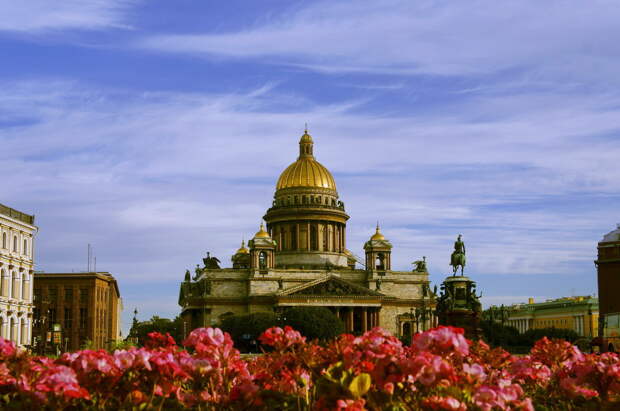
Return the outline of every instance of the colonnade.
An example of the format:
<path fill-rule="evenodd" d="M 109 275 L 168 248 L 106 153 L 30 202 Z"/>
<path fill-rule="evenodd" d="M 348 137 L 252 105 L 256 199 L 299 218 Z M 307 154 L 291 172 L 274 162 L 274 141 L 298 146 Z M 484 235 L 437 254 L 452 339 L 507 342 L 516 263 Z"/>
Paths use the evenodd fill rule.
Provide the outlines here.
<path fill-rule="evenodd" d="M 323 222 L 310 221 L 306 222 L 282 223 L 277 223 L 270 225 L 269 229 L 271 237 L 276 240 L 278 246 L 278 251 L 322 251 L 343 253 L 346 248 L 346 232 L 344 224 L 332 222 Z"/>
<path fill-rule="evenodd" d="M 510 321 L 509 319 L 509 324 L 515 327 L 519 332 L 520 333 L 524 333 L 530 329 L 531 327 L 531 319 L 511 319 Z"/>
<path fill-rule="evenodd" d="M 354 306 L 335 306 L 333 307 L 327 307 L 345 324 L 345 332 L 351 333 L 354 332 L 365 332 L 375 327 L 380 326 L 380 307 Z"/>

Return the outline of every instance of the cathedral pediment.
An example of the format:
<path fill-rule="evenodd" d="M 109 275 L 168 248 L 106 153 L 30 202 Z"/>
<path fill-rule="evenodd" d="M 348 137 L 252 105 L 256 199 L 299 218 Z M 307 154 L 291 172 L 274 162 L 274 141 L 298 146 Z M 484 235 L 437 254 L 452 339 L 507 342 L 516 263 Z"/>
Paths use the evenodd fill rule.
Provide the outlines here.
<path fill-rule="evenodd" d="M 279 295 L 286 296 L 371 296 L 375 297 L 384 296 L 383 294 L 365 287 L 354 284 L 334 276 L 329 276 L 287 289 L 282 291 Z"/>

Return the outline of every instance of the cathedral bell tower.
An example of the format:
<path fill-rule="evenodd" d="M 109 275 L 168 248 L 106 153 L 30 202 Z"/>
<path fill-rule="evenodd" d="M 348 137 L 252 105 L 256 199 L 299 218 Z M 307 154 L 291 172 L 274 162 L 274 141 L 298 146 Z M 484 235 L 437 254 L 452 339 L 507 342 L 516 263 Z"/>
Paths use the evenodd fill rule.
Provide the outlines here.
<path fill-rule="evenodd" d="M 372 277 L 385 275 L 386 271 L 391 271 L 391 253 L 392 245 L 384 236 L 380 231 L 379 223 L 377 224 L 376 231 L 374 235 L 365 243 L 364 248 L 366 256 L 366 269 L 370 272 Z"/>
<path fill-rule="evenodd" d="M 267 274 L 268 270 L 275 268 L 275 258 L 274 253 L 276 245 L 274 241 L 269 234 L 264 228 L 264 225 L 261 223 L 259 231 L 255 235 L 253 239 L 249 241 L 250 253 L 250 268 L 255 272 L 262 274 Z"/>

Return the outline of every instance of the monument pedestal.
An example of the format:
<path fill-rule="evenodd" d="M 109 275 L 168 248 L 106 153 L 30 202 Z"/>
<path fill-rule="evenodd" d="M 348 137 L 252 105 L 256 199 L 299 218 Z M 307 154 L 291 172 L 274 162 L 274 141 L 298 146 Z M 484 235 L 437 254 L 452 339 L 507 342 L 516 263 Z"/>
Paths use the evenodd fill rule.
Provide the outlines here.
<path fill-rule="evenodd" d="M 459 327 L 464 329 L 466 338 L 474 340 L 481 338 L 482 332 L 480 327 L 481 311 L 481 305 L 479 301 L 479 296 L 476 295 L 476 282 L 465 276 L 456 276 L 452 275 L 447 277 L 441 285 L 441 293 L 437 302 L 436 314 L 440 325 Z"/>

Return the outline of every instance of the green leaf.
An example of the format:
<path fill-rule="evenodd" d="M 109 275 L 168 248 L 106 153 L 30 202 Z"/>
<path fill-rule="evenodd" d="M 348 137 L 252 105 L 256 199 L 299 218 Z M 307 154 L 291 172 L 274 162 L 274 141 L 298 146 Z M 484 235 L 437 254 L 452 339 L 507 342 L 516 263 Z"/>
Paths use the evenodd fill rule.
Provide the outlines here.
<path fill-rule="evenodd" d="M 355 398 L 359 398 L 365 394 L 370 388 L 371 384 L 371 378 L 369 374 L 365 373 L 361 373 L 354 378 L 351 382 L 349 386 L 349 390 Z"/>

